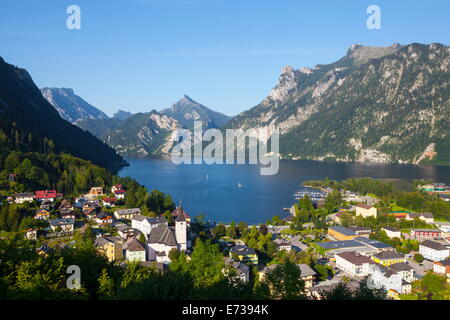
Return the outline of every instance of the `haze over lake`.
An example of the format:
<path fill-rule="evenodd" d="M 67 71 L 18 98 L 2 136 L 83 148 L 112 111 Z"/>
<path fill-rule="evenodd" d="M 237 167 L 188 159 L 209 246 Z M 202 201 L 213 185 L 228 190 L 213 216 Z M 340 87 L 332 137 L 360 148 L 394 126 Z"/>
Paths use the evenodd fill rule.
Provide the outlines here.
<path fill-rule="evenodd" d="M 283 208 L 291 206 L 294 202 L 293 194 L 300 188 L 303 181 L 310 180 L 320 180 L 328 177 L 335 180 L 341 180 L 353 177 L 370 177 L 380 179 L 391 179 L 399 187 L 408 188 L 413 179 L 423 179 L 450 184 L 450 167 L 444 166 L 427 166 L 396 164 L 358 163 L 347 163 L 281 160 L 278 174 L 271 176 L 260 176 L 260 165 L 175 165 L 169 160 L 153 158 L 149 159 L 126 159 L 131 164 L 119 172 L 119 176 L 131 176 L 150 190 L 157 189 L 171 195 L 177 204 L 181 198 L 185 210 L 192 216 L 205 214 L 208 220 L 218 222 L 244 221 L 248 223 L 263 223 L 274 215 L 287 216 L 288 212 L 283 212 Z"/>

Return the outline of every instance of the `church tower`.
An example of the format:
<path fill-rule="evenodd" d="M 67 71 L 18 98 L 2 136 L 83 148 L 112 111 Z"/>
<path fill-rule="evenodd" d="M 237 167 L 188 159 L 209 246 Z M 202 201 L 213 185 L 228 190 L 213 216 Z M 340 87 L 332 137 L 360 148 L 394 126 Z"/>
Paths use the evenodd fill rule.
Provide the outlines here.
<path fill-rule="evenodd" d="M 175 221 L 175 234 L 177 242 L 180 246 L 180 250 L 186 250 L 187 248 L 187 222 L 183 215 L 181 214 L 179 215 L 178 215 Z"/>

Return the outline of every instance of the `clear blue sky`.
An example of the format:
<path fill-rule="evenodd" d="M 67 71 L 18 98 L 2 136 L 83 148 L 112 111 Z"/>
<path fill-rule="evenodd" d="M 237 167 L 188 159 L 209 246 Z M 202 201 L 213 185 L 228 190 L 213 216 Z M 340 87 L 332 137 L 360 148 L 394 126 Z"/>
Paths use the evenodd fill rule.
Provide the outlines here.
<path fill-rule="evenodd" d="M 93 105 L 110 114 L 119 108 L 136 112 L 141 112 L 168 107 L 185 93 L 205 105 L 230 115 L 234 115 L 255 105 L 265 98 L 278 79 L 281 68 L 288 64 L 296 68 L 333 62 L 343 56 L 352 43 L 376 46 L 386 46 L 396 42 L 403 44 L 414 42 L 428 43 L 437 42 L 449 45 L 450 29 L 450 0 L 403 1 L 399 0 L 335 0 L 329 1 L 309 0 L 56 0 L 0 1 L 0 55 L 8 62 L 27 69 L 39 87 L 69 87 Z M 367 7 L 372 4 L 380 5 L 382 16 L 382 30 L 370 30 L 366 29 Z M 66 9 L 71 3 L 81 7 L 81 30 L 67 30 L 66 25 Z"/>

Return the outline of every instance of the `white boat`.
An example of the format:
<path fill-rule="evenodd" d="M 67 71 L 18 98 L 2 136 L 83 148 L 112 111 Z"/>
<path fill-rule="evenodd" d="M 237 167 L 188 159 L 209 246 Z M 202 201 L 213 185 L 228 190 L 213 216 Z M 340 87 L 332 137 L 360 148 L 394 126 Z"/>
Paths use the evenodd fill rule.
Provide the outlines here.
<path fill-rule="evenodd" d="M 242 186 L 239 181 L 238 186 L 240 189 Z"/>

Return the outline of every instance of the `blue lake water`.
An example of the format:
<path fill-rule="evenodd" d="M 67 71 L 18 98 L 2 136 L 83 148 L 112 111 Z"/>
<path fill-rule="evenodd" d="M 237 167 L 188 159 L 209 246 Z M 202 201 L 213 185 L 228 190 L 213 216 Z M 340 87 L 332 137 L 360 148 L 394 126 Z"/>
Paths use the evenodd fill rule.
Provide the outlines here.
<path fill-rule="evenodd" d="M 150 190 L 157 189 L 171 195 L 176 203 L 181 199 L 185 209 L 191 216 L 205 214 L 208 220 L 219 222 L 244 221 L 248 223 L 263 223 L 274 215 L 287 216 L 289 212 L 283 212 L 283 208 L 291 206 L 295 202 L 293 194 L 299 190 L 303 181 L 328 178 L 336 180 L 341 180 L 352 177 L 369 177 L 383 179 L 391 179 L 398 186 L 407 188 L 413 179 L 423 179 L 450 184 L 450 167 L 444 166 L 426 166 L 391 164 L 357 163 L 347 163 L 281 160 L 278 174 L 271 176 L 261 176 L 259 165 L 175 165 L 170 160 L 151 158 L 153 159 L 126 159 L 131 164 L 119 172 L 119 176 L 131 176 Z"/>

